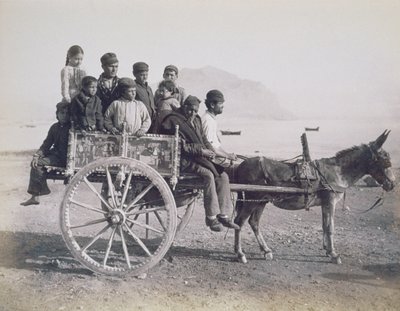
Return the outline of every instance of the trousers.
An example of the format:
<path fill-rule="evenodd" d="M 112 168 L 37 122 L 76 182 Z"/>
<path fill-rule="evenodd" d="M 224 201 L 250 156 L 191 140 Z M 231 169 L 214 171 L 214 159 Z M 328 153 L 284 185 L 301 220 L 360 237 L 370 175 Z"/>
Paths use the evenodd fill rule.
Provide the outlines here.
<path fill-rule="evenodd" d="M 231 199 L 230 192 L 230 188 L 228 175 L 224 171 L 220 176 L 216 176 L 208 169 L 198 165 L 194 165 L 196 166 L 192 166 L 185 171 L 188 171 L 200 175 L 203 179 L 205 183 L 204 189 L 204 205 L 206 216 L 215 216 L 218 214 L 223 214 L 228 215 L 233 211 L 233 205 Z"/>
<path fill-rule="evenodd" d="M 46 174 L 46 170 L 44 166 L 65 166 L 65 164 L 58 156 L 54 155 L 50 155 L 46 157 L 39 158 L 37 167 L 35 168 L 32 167 L 30 173 L 30 177 L 28 189 L 28 193 L 32 195 L 46 195 L 51 192 L 47 185 Z"/>

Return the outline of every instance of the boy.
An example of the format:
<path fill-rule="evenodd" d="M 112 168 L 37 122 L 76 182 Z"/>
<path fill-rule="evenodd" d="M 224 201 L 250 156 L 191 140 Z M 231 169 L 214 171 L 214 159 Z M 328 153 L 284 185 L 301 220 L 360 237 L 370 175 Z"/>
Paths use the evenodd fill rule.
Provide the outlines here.
<path fill-rule="evenodd" d="M 48 135 L 39 149 L 33 156 L 31 163 L 30 179 L 27 193 L 32 194 L 31 198 L 20 204 L 24 206 L 39 204 L 39 195 L 46 195 L 50 193 L 50 189 L 48 187 L 46 179 L 46 171 L 44 167 L 45 165 L 54 166 L 65 167 L 66 165 L 68 146 L 68 138 L 70 126 L 70 117 L 69 108 L 70 104 L 66 102 L 61 102 L 56 105 L 56 114 L 58 122 L 52 125 L 49 130 Z"/>
<path fill-rule="evenodd" d="M 147 83 L 149 67 L 146 63 L 142 62 L 137 62 L 133 64 L 133 74 L 135 78 L 136 86 L 136 100 L 140 101 L 146 106 L 153 125 L 156 117 L 155 110 L 154 97 L 153 92 L 151 88 Z"/>
<path fill-rule="evenodd" d="M 208 140 L 214 148 L 216 155 L 215 161 L 219 164 L 225 167 L 231 167 L 232 161 L 236 161 L 238 159 L 234 153 L 229 153 L 222 148 L 221 142 L 218 135 L 218 128 L 216 118 L 217 115 L 222 114 L 225 100 L 223 95 L 221 91 L 217 90 L 210 90 L 206 95 L 205 106 L 206 104 L 207 109 L 203 116 L 201 117 L 203 130 Z"/>
<path fill-rule="evenodd" d="M 178 101 L 182 107 L 183 103 L 187 96 L 184 88 L 178 86 L 176 81 L 178 78 L 178 72 L 179 72 L 177 67 L 173 65 L 169 65 L 165 67 L 163 76 L 164 80 L 165 81 L 169 80 L 175 83 L 175 88 L 173 92 L 173 97 L 178 100 Z M 160 96 L 160 95 L 156 90 L 155 97 L 155 98 L 156 103 Z"/>
<path fill-rule="evenodd" d="M 100 59 L 103 71 L 98 80 L 98 84 L 97 95 L 100 99 L 102 103 L 102 111 L 103 115 L 111 103 L 118 98 L 117 89 L 118 83 L 118 79 L 117 75 L 119 62 L 115 53 L 106 53 Z"/>
<path fill-rule="evenodd" d="M 172 96 L 173 92 L 175 88 L 174 82 L 170 80 L 162 80 L 159 84 L 157 91 L 160 95 L 159 99 L 155 102 L 157 115 L 156 120 L 156 124 L 154 128 L 156 133 L 157 133 L 160 127 L 161 122 L 165 117 L 167 115 L 172 111 L 177 110 L 180 106 L 180 105 L 177 99 Z"/>
<path fill-rule="evenodd" d="M 82 88 L 79 94 L 72 99 L 71 106 L 71 119 L 74 123 L 75 128 L 84 131 L 95 131 L 96 129 L 102 131 L 104 130 L 104 121 L 102 111 L 102 107 L 101 100 L 96 96 L 97 88 L 97 81 L 94 77 L 90 76 L 85 76 L 82 80 Z"/>
<path fill-rule="evenodd" d="M 105 119 L 104 121 L 106 129 L 115 135 L 119 133 L 123 130 L 124 124 L 127 125 L 125 129 L 128 133 L 139 137 L 144 135 L 147 132 L 151 125 L 151 120 L 145 105 L 141 101 L 135 100 L 136 92 L 136 84 L 131 78 L 122 78 L 119 80 L 118 91 L 121 96 L 119 99 L 112 102 L 105 114 Z"/>

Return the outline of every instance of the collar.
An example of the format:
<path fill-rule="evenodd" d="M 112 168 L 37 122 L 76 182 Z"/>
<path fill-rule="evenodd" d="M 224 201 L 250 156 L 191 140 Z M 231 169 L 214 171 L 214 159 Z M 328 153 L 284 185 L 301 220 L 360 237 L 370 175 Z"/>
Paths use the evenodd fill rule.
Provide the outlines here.
<path fill-rule="evenodd" d="M 207 110 L 206 113 L 212 117 L 214 119 L 216 119 L 216 115 L 213 114 Z"/>

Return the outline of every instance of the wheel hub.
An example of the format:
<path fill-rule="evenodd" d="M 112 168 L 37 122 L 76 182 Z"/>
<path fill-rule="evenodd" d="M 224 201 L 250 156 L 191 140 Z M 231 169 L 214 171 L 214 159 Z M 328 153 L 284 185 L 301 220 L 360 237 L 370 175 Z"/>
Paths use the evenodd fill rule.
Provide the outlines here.
<path fill-rule="evenodd" d="M 116 225 L 120 225 L 126 222 L 126 216 L 124 211 L 120 209 L 116 209 L 111 212 L 110 219 L 112 223 L 112 224 Z"/>

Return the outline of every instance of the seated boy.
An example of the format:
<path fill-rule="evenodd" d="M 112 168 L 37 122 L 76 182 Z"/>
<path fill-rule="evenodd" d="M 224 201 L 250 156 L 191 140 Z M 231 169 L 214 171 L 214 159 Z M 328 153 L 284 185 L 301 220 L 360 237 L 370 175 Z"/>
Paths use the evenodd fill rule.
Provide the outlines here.
<path fill-rule="evenodd" d="M 39 196 L 49 194 L 50 190 L 47 185 L 46 176 L 46 171 L 44 166 L 54 166 L 65 167 L 66 165 L 68 146 L 68 138 L 70 126 L 70 117 L 69 108 L 70 104 L 66 102 L 61 102 L 56 105 L 56 114 L 58 122 L 52 125 L 49 130 L 48 135 L 39 149 L 33 156 L 31 163 L 30 179 L 27 193 L 32 194 L 31 198 L 20 204 L 24 206 L 39 204 Z"/>
<path fill-rule="evenodd" d="M 129 78 L 120 78 L 118 85 L 118 91 L 121 97 L 117 100 L 113 101 L 106 111 L 104 122 L 106 129 L 113 134 L 117 134 L 121 132 L 124 126 L 127 133 L 138 136 L 138 137 L 142 136 L 147 132 L 151 125 L 151 121 L 150 116 L 146 107 L 141 101 L 135 100 L 136 92 L 136 82 Z"/>
<path fill-rule="evenodd" d="M 97 88 L 97 81 L 95 77 L 89 76 L 85 76 L 82 80 L 82 87 L 81 92 L 72 99 L 71 104 L 71 119 L 74 123 L 74 128 L 84 131 L 104 130 L 104 121 L 102 113 L 102 104 L 100 99 L 96 96 Z"/>

